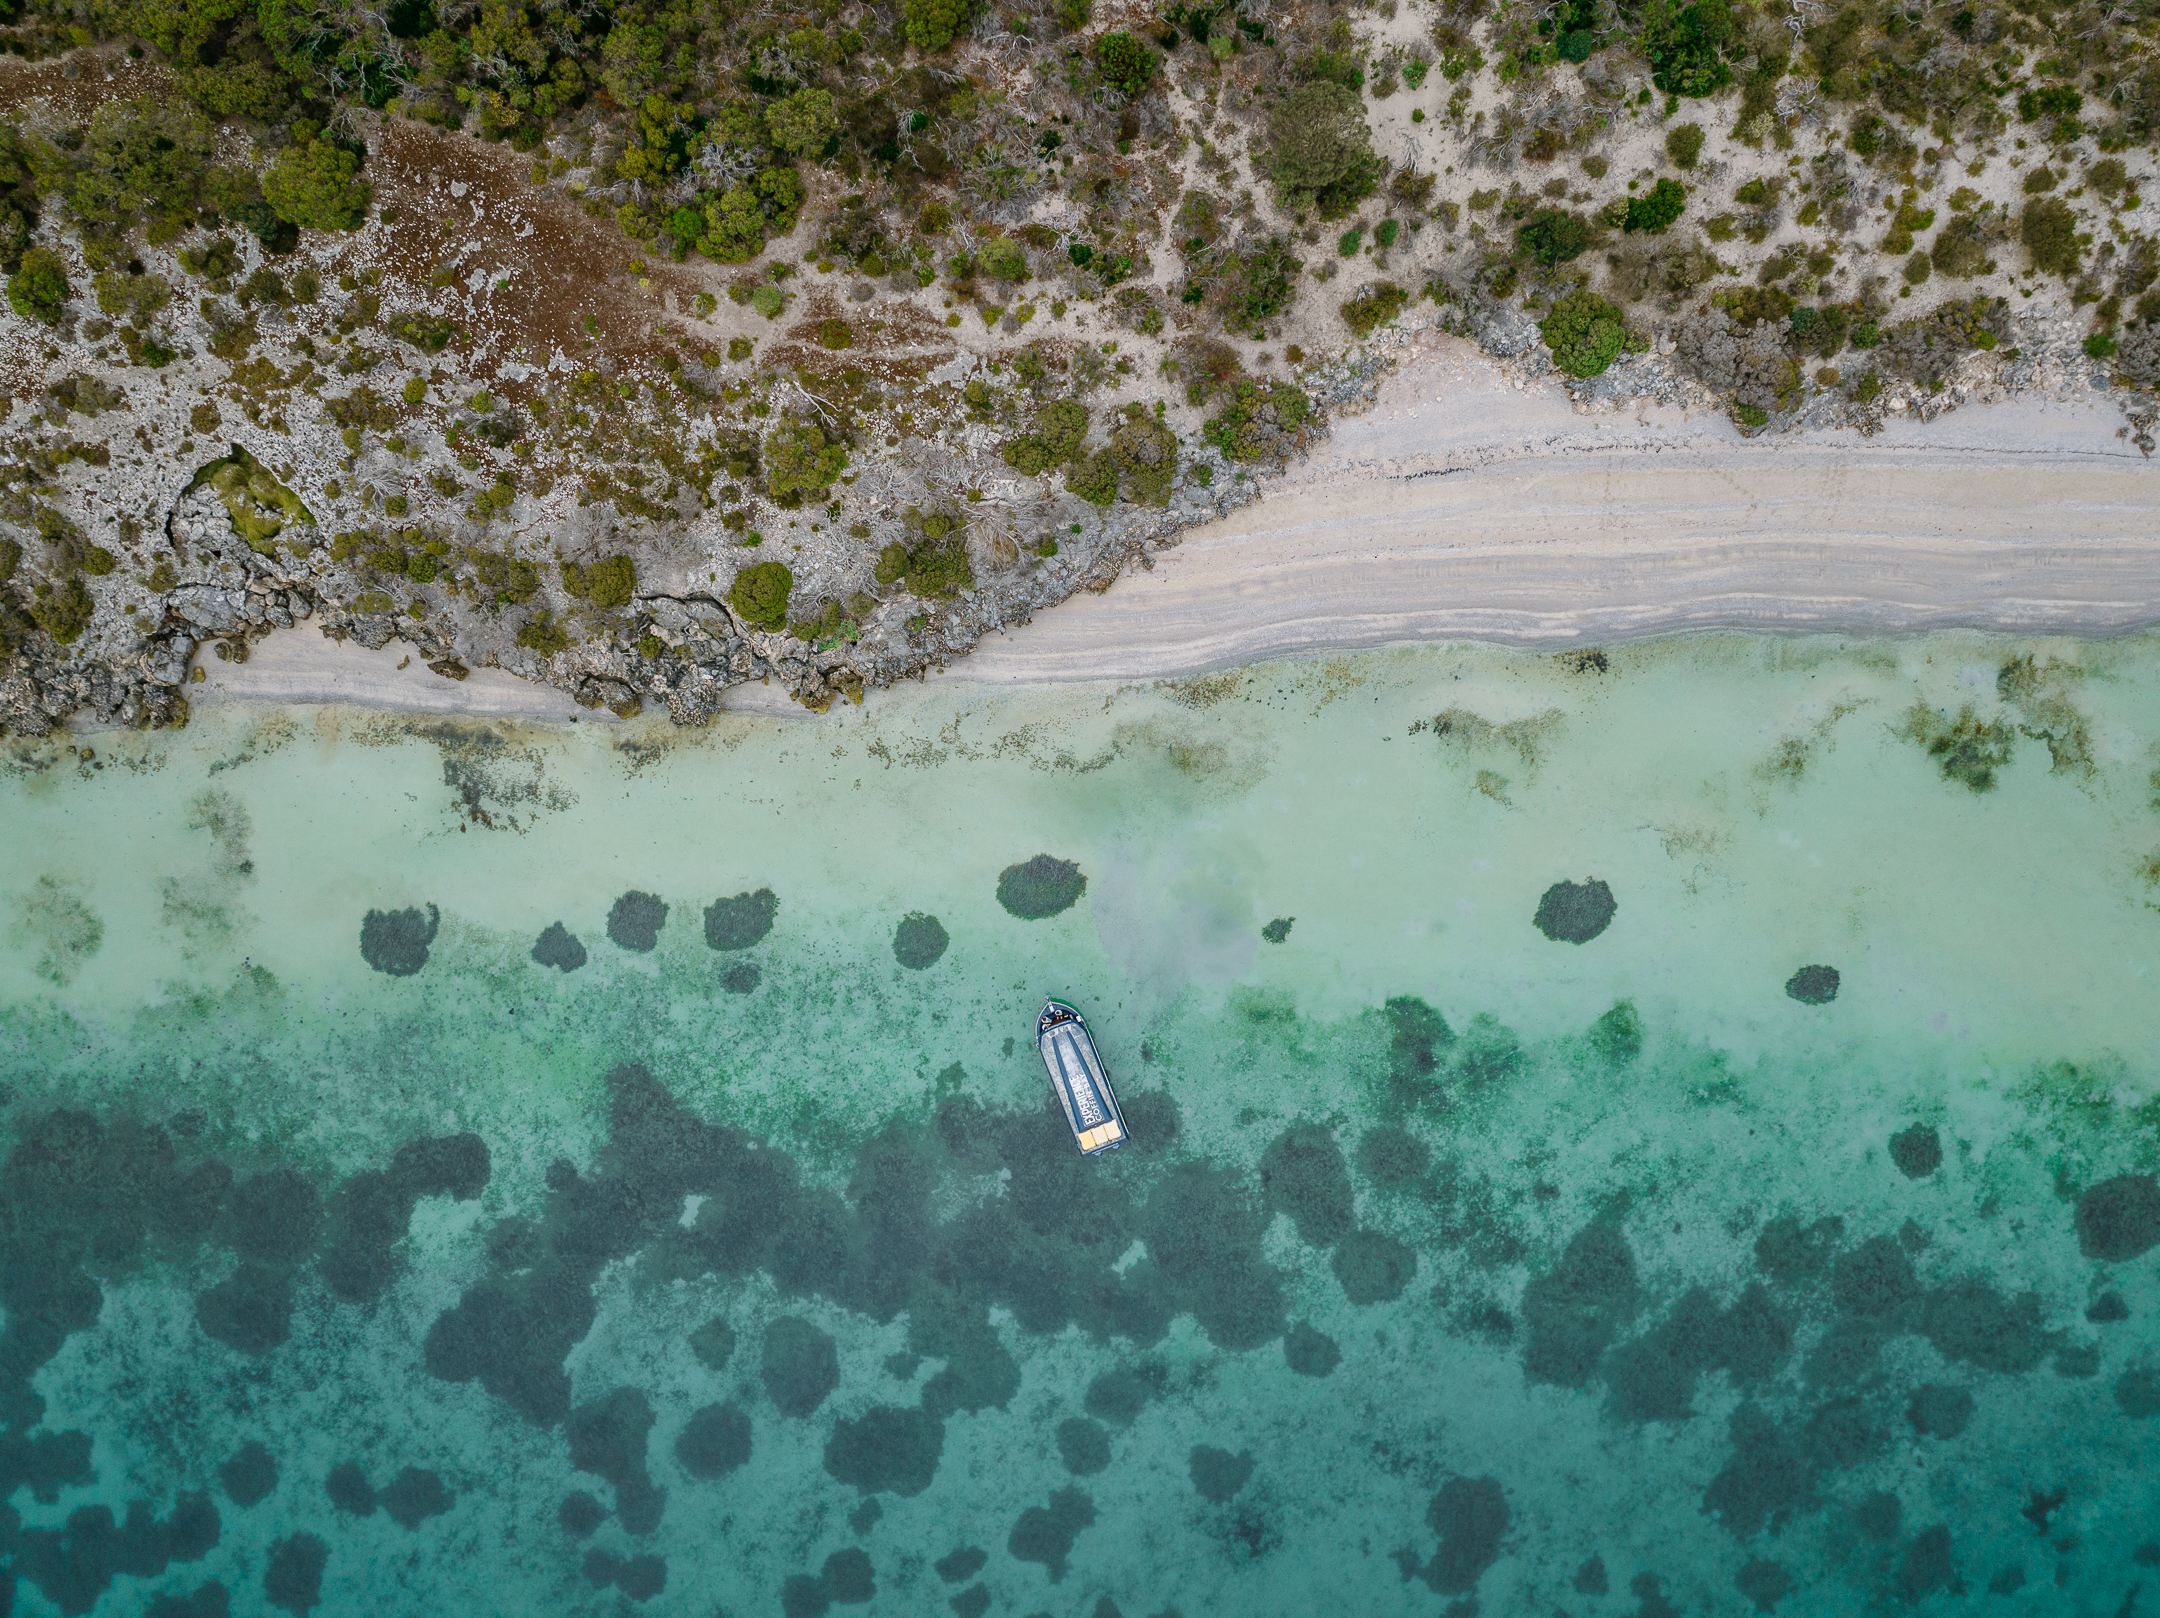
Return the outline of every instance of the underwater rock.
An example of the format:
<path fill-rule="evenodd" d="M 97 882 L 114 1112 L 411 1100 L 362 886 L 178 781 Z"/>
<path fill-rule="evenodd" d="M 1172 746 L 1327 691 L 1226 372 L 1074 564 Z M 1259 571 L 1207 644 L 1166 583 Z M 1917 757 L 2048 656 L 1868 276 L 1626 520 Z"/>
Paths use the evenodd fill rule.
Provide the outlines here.
<path fill-rule="evenodd" d="M 1919 1297 L 1920 1287 L 1909 1256 L 1894 1240 L 1877 1235 L 1836 1260 L 1833 1271 L 1832 1298 L 1843 1314 L 1878 1321 L 1896 1315 Z"/>
<path fill-rule="evenodd" d="M 920 1409 L 880 1405 L 871 1407 L 859 1419 L 838 1421 L 823 1453 L 825 1471 L 839 1482 L 856 1487 L 865 1494 L 887 1491 L 907 1497 L 922 1493 L 933 1480 L 942 1451 L 944 1423 Z"/>
<path fill-rule="evenodd" d="M 1905 1177 L 1916 1180 L 1930 1176 L 1941 1166 L 1943 1155 L 1939 1134 L 1934 1127 L 1919 1123 L 1915 1123 L 1890 1137 L 1889 1152 L 1894 1164 Z"/>
<path fill-rule="evenodd" d="M 762 981 L 762 970 L 755 962 L 741 961 L 732 964 L 722 973 L 720 981 L 724 991 L 733 995 L 747 995 L 755 991 Z"/>
<path fill-rule="evenodd" d="M 657 1555 L 643 1554 L 623 1559 L 604 1549 L 597 1548 L 587 1553 L 582 1569 L 588 1582 L 599 1588 L 616 1587 L 631 1601 L 643 1602 L 661 1593 L 666 1588 L 667 1572 L 665 1560 Z"/>
<path fill-rule="evenodd" d="M 714 1372 L 723 1369 L 731 1358 L 736 1344 L 736 1334 L 725 1318 L 717 1317 L 692 1331 L 688 1339 L 690 1348 L 697 1359 Z"/>
<path fill-rule="evenodd" d="M 454 1502 L 454 1497 L 438 1474 L 432 1470 L 406 1466 L 380 1494 L 381 1504 L 390 1518 L 409 1531 L 416 1531 L 426 1519 L 448 1512 Z"/>
<path fill-rule="evenodd" d="M 579 939 L 570 934 L 562 922 L 558 921 L 549 925 L 539 936 L 530 953 L 533 960 L 545 967 L 552 967 L 566 973 L 582 968 L 588 961 L 587 951 Z"/>
<path fill-rule="evenodd" d="M 2038 1297 L 2032 1291 L 2007 1299 L 1979 1276 L 1965 1276 L 1930 1292 L 1923 1307 L 1921 1330 L 1938 1351 L 1952 1361 L 1966 1361 L 1987 1370 L 2009 1373 L 2029 1372 L 2039 1364 L 2046 1346 Z"/>
<path fill-rule="evenodd" d="M 710 1480 L 737 1469 L 748 1461 L 752 1452 L 752 1430 L 748 1415 L 733 1402 L 708 1405 L 695 1412 L 675 1440 L 674 1449 L 678 1460 L 693 1477 Z"/>
<path fill-rule="evenodd" d="M 934 1568 L 941 1580 L 949 1584 L 965 1583 L 987 1564 L 987 1553 L 975 1547 L 961 1547 L 935 1562 Z"/>
<path fill-rule="evenodd" d="M 1677 1300 L 1663 1322 L 1615 1351 L 1606 1364 L 1614 1414 L 1628 1421 L 1680 1420 L 1693 1414 L 1692 1399 L 1697 1378 L 1714 1369 L 1727 1369 L 1736 1385 L 1759 1380 L 1773 1372 L 1791 1347 L 1792 1330 L 1759 1283 L 1751 1284 L 1730 1307 L 1721 1309 L 1706 1288 L 1692 1288 Z"/>
<path fill-rule="evenodd" d="M 1491 1476 L 1472 1479 L 1456 1476 L 1445 1482 L 1429 1503 L 1427 1518 L 1441 1543 L 1420 1576 L 1439 1595 L 1465 1595 L 1499 1558 L 1500 1546 L 1511 1516 L 1501 1484 Z"/>
<path fill-rule="evenodd" d="M 849 1547 L 835 1552 L 826 1558 L 821 1571 L 821 1581 L 829 1599 L 837 1605 L 859 1605 L 869 1603 L 876 1596 L 873 1565 L 867 1553 L 858 1548 Z"/>
<path fill-rule="evenodd" d="M 2090 1259 L 2117 1264 L 2137 1258 L 2160 1243 L 2160 1179 L 2150 1174 L 2122 1174 L 2088 1187 L 2079 1199 L 2073 1219 L 2081 1253 Z"/>
<path fill-rule="evenodd" d="M 1896 1536 L 1902 1521 L 1902 1504 L 1894 1492 L 1874 1491 L 1865 1496 L 1853 1509 L 1852 1514 L 1855 1525 L 1863 1535 L 1876 1540 L 1889 1540 Z"/>
<path fill-rule="evenodd" d="M 1456 1036 L 1443 1017 L 1420 998 L 1395 996 L 1386 1001 L 1382 1010 L 1389 1023 L 1389 1098 L 1396 1108 L 1415 1109 L 1441 1097 L 1437 1075 L 1440 1053 L 1453 1044 Z"/>
<path fill-rule="evenodd" d="M 210 1336 L 245 1354 L 262 1355 L 286 1341 L 290 1335 L 291 1297 L 290 1276 L 283 1270 L 246 1262 L 236 1272 L 197 1298 L 196 1313 L 201 1328 Z"/>
<path fill-rule="evenodd" d="M 1271 1210 L 1289 1215 L 1296 1225 L 1301 1239 L 1314 1247 L 1329 1248 L 1348 1234 L 1352 1226 L 1354 1195 L 1344 1158 L 1332 1134 L 1322 1126 L 1298 1125 L 1286 1130 L 1263 1152 L 1258 1169 L 1263 1200 Z"/>
<path fill-rule="evenodd" d="M 2046 1491 L 2030 1489 L 2027 1504 L 2020 1509 L 2020 1515 L 2033 1525 L 2036 1536 L 2044 1538 L 2050 1533 L 2050 1518 L 2066 1504 L 2069 1497 L 2067 1488 L 2059 1487 Z"/>
<path fill-rule="evenodd" d="M 604 1478 L 616 1487 L 616 1513 L 626 1531 L 637 1536 L 657 1528 L 664 1506 L 664 1492 L 654 1488 L 646 1468 L 646 1444 L 655 1417 L 645 1394 L 636 1388 L 621 1387 L 602 1398 L 571 1409 L 566 1425 L 572 1467 Z"/>
<path fill-rule="evenodd" d="M 983 1586 L 977 1585 L 964 1590 L 950 1600 L 948 1605 L 957 1618 L 985 1618 L 992 1603 L 990 1593 Z"/>
<path fill-rule="evenodd" d="M 2012 1565 L 2002 1569 L 1992 1576 L 1987 1587 L 1988 1594 L 1995 1596 L 2014 1595 L 2025 1587 L 2027 1576 L 2022 1566 Z"/>
<path fill-rule="evenodd" d="M 1279 945 L 1285 942 L 1290 934 L 1295 921 L 1295 917 L 1281 917 L 1272 920 L 1261 929 L 1262 938 L 1270 944 Z"/>
<path fill-rule="evenodd" d="M 606 1509 L 589 1491 L 579 1490 L 571 1493 L 565 1498 L 558 1512 L 559 1523 L 566 1532 L 579 1539 L 585 1538 L 595 1531 L 607 1515 Z"/>
<path fill-rule="evenodd" d="M 280 1540 L 273 1544 L 263 1578 L 265 1593 L 271 1605 L 295 1615 L 307 1614 L 320 1602 L 321 1580 L 328 1558 L 328 1545 L 313 1533 L 300 1532 Z"/>
<path fill-rule="evenodd" d="M 1936 1524 L 1918 1535 L 1901 1558 L 1896 1579 L 1896 1591 L 1905 1602 L 1912 1603 L 1937 1590 L 1960 1591 L 1963 1587 L 1956 1575 L 1951 1536 L 1946 1524 Z"/>
<path fill-rule="evenodd" d="M 1907 1419 L 1917 1433 L 1946 1440 L 1956 1438 L 1966 1429 L 1975 1411 L 1975 1401 L 1970 1390 L 1961 1387 L 1927 1384 L 1915 1390 L 1907 1411 Z"/>
<path fill-rule="evenodd" d="M 1267 1218 L 1242 1175 L 1198 1161 L 1173 1165 L 1155 1185 L 1141 1214 L 1140 1231 L 1148 1251 L 1172 1287 L 1180 1307 L 1190 1312 L 1217 1347 L 1233 1351 L 1257 1347 L 1276 1338 L 1284 1328 L 1281 1275 L 1261 1256 Z"/>
<path fill-rule="evenodd" d="M 241 1181 L 231 1192 L 227 1211 L 231 1244 L 244 1258 L 270 1264 L 296 1265 L 312 1253 L 321 1222 L 322 1204 L 319 1194 L 309 1180 L 292 1170 L 279 1167 Z"/>
<path fill-rule="evenodd" d="M 218 1469 L 220 1482 L 229 1498 L 242 1508 L 253 1507 L 274 1492 L 278 1479 L 278 1466 L 270 1451 L 258 1441 L 251 1440 Z"/>
<path fill-rule="evenodd" d="M 831 1601 L 820 1578 L 805 1574 L 789 1576 L 781 1588 L 781 1609 L 783 1618 L 819 1618 L 830 1609 Z"/>
<path fill-rule="evenodd" d="M 1357 1306 L 1390 1301 L 1399 1296 L 1416 1274 L 1417 1253 L 1393 1237 L 1367 1230 L 1355 1230 L 1343 1238 L 1332 1255 L 1331 1265 L 1348 1301 Z"/>
<path fill-rule="evenodd" d="M 1593 1555 L 1579 1567 L 1572 1581 L 1572 1587 L 1578 1594 L 1601 1595 L 1608 1593 L 1609 1585 L 1607 1570 L 1601 1556 Z"/>
<path fill-rule="evenodd" d="M 417 974 L 424 966 L 439 926 L 439 910 L 429 903 L 424 914 L 417 907 L 387 912 L 369 909 L 364 918 L 360 938 L 360 950 L 365 962 L 377 972 L 400 976 Z"/>
<path fill-rule="evenodd" d="M 905 916 L 895 929 L 892 946 L 895 958 L 903 968 L 919 971 L 934 965 L 947 950 L 949 943 L 948 933 L 936 916 L 915 912 Z"/>
<path fill-rule="evenodd" d="M 1068 1471 L 1077 1476 L 1095 1475 L 1107 1469 L 1111 1456 L 1107 1433 L 1097 1422 L 1076 1416 L 1061 1422 L 1057 1430 L 1056 1441 L 1061 1458 Z"/>
<path fill-rule="evenodd" d="M 1163 1378 L 1161 1366 L 1151 1363 L 1146 1368 L 1122 1367 L 1100 1374 L 1090 1382 L 1084 1396 L 1084 1407 L 1090 1415 L 1116 1426 L 1130 1425 L 1153 1396 L 1161 1390 Z"/>
<path fill-rule="evenodd" d="M 1798 970 L 1785 984 L 1785 993 L 1793 1000 L 1812 1006 L 1826 1005 L 1836 999 L 1842 980 L 1837 969 L 1826 965 L 1807 965 Z"/>
<path fill-rule="evenodd" d="M 808 1322 L 795 1317 L 779 1317 L 770 1323 L 764 1336 L 761 1370 L 766 1391 L 783 1414 L 802 1418 L 812 1414 L 840 1382 L 835 1340 Z"/>
<path fill-rule="evenodd" d="M 81 1506 L 70 1512 L 61 1528 L 16 1527 L 11 1511 L 7 1522 L 12 1554 L 11 1576 L 0 1577 L 0 1608 L 12 1604 L 17 1576 L 38 1586 L 62 1614 L 89 1614 L 118 1577 L 155 1578 L 174 1562 L 198 1562 L 218 1546 L 221 1536 L 221 1520 L 205 1494 L 181 1494 L 169 1519 L 159 1522 L 149 1501 L 129 1501 L 124 1519 L 116 1524 L 112 1509 L 104 1505 Z"/>
<path fill-rule="evenodd" d="M 1752 1603 L 1758 1612 L 1774 1613 L 1779 1602 L 1796 1588 L 1793 1578 L 1781 1564 L 1758 1557 L 1751 1557 L 1735 1575 L 1735 1588 Z"/>
<path fill-rule="evenodd" d="M 2089 1305 L 2084 1316 L 2091 1323 L 2118 1323 L 2129 1318 L 2130 1313 L 2126 1304 L 2118 1292 L 2109 1291 L 2102 1294 Z"/>
<path fill-rule="evenodd" d="M 1041 853 L 1029 860 L 1003 869 L 997 885 L 997 901 L 1008 913 L 1022 920 L 1048 919 L 1072 907 L 1086 891 L 1087 879 L 1077 864 Z"/>
<path fill-rule="evenodd" d="M 185 1597 L 169 1594 L 154 1595 L 144 1610 L 144 1618 L 228 1618 L 231 1610 L 230 1596 L 223 1584 L 213 1581 L 200 1586 L 190 1595 Z"/>
<path fill-rule="evenodd" d="M 635 952 L 649 952 L 656 948 L 660 931 L 666 920 L 669 908 L 658 896 L 639 890 L 631 890 L 619 896 L 612 906 L 606 926 L 607 936 L 620 948 Z"/>
<path fill-rule="evenodd" d="M 1368 1129 L 1360 1139 L 1357 1150 L 1357 1164 L 1360 1172 L 1379 1189 L 1400 1190 L 1413 1186 L 1424 1177 L 1431 1164 L 1431 1151 L 1415 1137 L 1401 1130 L 1384 1125 Z"/>
<path fill-rule="evenodd" d="M 1029 1507 L 1022 1512 L 1008 1540 L 1008 1553 L 1017 1560 L 1042 1564 L 1051 1583 L 1060 1583 L 1067 1569 L 1067 1561 L 1080 1532 L 1093 1524 L 1096 1515 L 1091 1497 L 1077 1488 L 1068 1487 L 1052 1493 L 1047 1507 Z"/>
<path fill-rule="evenodd" d="M 1522 1313 L 1531 1331 L 1523 1362 L 1527 1379 L 1580 1389 L 1590 1380 L 1605 1350 L 1637 1306 L 1637 1280 L 1632 1252 L 1617 1225 L 1596 1221 L 1574 1234 L 1553 1271 L 1528 1283 L 1523 1294 Z"/>
<path fill-rule="evenodd" d="M 1731 1461 L 1707 1484 L 1702 1497 L 1702 1511 L 1721 1520 L 1729 1532 L 1744 1544 L 1767 1528 L 1774 1531 L 1815 1504 L 1815 1469 L 1803 1448 L 1771 1420 L 1752 1400 L 1736 1407 L 1727 1421 L 1734 1452 Z"/>
<path fill-rule="evenodd" d="M 333 1467 L 325 1482 L 325 1492 L 332 1504 L 339 1512 L 358 1517 L 372 1516 L 378 1508 L 376 1493 L 359 1463 L 348 1461 Z"/>
<path fill-rule="evenodd" d="M 2101 1359 L 2101 1347 L 2096 1341 L 2079 1344 L 2062 1344 L 2056 1348 L 2053 1362 L 2056 1375 L 2067 1378 L 2086 1378 L 2098 1375 Z"/>
<path fill-rule="evenodd" d="M 1608 1064 L 1620 1067 L 1640 1057 L 1644 1037 L 1640 1017 L 1632 1000 L 1622 1000 L 1617 1002 L 1591 1026 L 1587 1037 L 1592 1049 Z"/>
<path fill-rule="evenodd" d="M 2145 1419 L 2160 1413 L 2160 1367 L 2141 1365 L 2125 1371 L 2114 1384 L 2113 1393 L 2116 1403 L 2131 1419 Z"/>
<path fill-rule="evenodd" d="M 1606 881 L 1592 877 L 1579 884 L 1566 880 L 1550 886 L 1541 897 L 1533 922 L 1548 939 L 1580 945 L 1599 937 L 1609 926 L 1618 906 Z"/>
<path fill-rule="evenodd" d="M 1317 1378 L 1326 1378 L 1338 1366 L 1342 1358 L 1340 1348 L 1333 1338 L 1306 1323 L 1298 1323 L 1283 1338 L 1285 1360 L 1289 1368 L 1297 1374 Z"/>
<path fill-rule="evenodd" d="M 1189 1471 L 1194 1488 L 1202 1498 L 1214 1504 L 1226 1504 L 1244 1488 L 1254 1471 L 1255 1463 L 1250 1451 L 1235 1454 L 1204 1444 L 1193 1447 L 1189 1457 Z"/>
<path fill-rule="evenodd" d="M 704 934 L 708 946 L 717 951 L 737 951 L 751 947 L 764 939 L 773 927 L 779 902 L 771 889 L 763 888 L 714 901 L 704 912 Z"/>

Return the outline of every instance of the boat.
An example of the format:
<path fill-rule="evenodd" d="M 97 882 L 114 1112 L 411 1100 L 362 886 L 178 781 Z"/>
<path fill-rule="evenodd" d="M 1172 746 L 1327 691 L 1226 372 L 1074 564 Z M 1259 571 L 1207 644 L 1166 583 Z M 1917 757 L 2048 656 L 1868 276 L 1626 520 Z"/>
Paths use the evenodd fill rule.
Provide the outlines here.
<path fill-rule="evenodd" d="M 1128 1135 L 1104 1066 L 1081 1014 L 1074 1006 L 1049 998 L 1038 1017 L 1038 1046 L 1080 1152 L 1086 1157 L 1121 1148 Z"/>

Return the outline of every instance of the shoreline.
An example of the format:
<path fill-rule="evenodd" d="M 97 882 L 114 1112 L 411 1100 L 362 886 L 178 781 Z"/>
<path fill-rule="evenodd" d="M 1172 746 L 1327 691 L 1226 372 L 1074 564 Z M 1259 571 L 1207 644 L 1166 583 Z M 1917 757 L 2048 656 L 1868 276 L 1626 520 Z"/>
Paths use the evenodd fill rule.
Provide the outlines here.
<path fill-rule="evenodd" d="M 1523 383 L 1462 340 L 1425 333 L 1367 408 L 1337 421 L 1331 439 L 1266 487 L 1264 498 L 1138 557 L 1104 594 L 1081 593 L 981 643 L 934 677 L 996 685 L 1176 677 L 1278 658 L 1466 639 L 1550 650 L 1704 630 L 1799 634 L 1910 635 L 1949 629 L 2104 639 L 2160 624 L 2160 498 L 2113 396 L 1969 405 L 1926 422 L 1887 420 L 1879 433 L 1743 440 L 1723 414 L 1650 406 L 1621 417 L 1581 415 L 1557 382 Z M 378 653 L 328 640 L 307 623 L 258 641 L 248 665 L 213 665 L 192 701 L 337 702 L 415 711 L 562 720 L 584 716 L 566 694 L 491 668 L 445 681 L 398 642 Z M 726 711 L 803 714 L 786 692 L 755 684 L 729 687 Z"/>

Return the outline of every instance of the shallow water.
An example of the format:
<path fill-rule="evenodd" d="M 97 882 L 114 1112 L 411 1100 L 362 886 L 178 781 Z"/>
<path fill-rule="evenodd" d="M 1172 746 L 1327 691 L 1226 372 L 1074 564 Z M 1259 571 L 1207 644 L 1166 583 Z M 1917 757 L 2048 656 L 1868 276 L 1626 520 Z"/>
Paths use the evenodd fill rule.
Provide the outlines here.
<path fill-rule="evenodd" d="M 1177 685 L 1017 693 L 917 687 L 811 723 L 728 719 L 707 730 L 447 724 L 328 709 L 212 712 L 177 734 L 14 746 L 0 792 L 11 922 L 0 960 L 7 1127 L 0 1405 L 15 1612 L 1185 1614 L 2094 1612 L 2160 1602 L 2160 1278 L 2160 1004 L 2160 643 L 1846 642 L 1725 638 L 1651 642 L 1592 663 L 1452 648 L 1261 668 Z M 1031 1021 L 1046 992 L 1087 1011 L 1129 1116 L 1131 1148 L 1082 1163 L 1048 1100 Z M 1001 906 L 1001 875 L 1041 854 L 1077 865 L 1085 891 L 1039 920 Z M 1065 896 L 1020 875 L 1002 891 L 1023 912 Z"/>

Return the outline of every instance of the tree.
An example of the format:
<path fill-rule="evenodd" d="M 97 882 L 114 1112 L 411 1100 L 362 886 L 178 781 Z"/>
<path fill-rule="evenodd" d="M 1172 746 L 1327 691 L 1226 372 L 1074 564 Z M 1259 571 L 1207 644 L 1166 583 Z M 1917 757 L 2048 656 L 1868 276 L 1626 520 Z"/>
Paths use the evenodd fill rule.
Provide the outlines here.
<path fill-rule="evenodd" d="M 804 159 L 821 150 L 839 128 L 832 95 L 824 89 L 805 88 L 768 105 L 765 111 L 766 127 L 772 146 L 795 157 Z"/>
<path fill-rule="evenodd" d="M 848 458 L 845 444 L 828 438 L 818 425 L 791 415 L 764 440 L 764 459 L 768 491 L 776 500 L 791 495 L 813 494 L 829 486 L 846 467 Z"/>
<path fill-rule="evenodd" d="M 2077 219 L 2074 209 L 2060 197 L 2040 196 L 2026 202 L 2021 218 L 2021 238 L 2036 269 L 2068 278 L 2078 271 L 2081 251 L 2077 238 Z"/>
<path fill-rule="evenodd" d="M 1095 61 L 1105 81 L 1127 95 L 1136 95 L 1143 89 L 1155 71 L 1158 59 L 1141 42 L 1128 32 L 1116 31 L 1099 37 L 1094 46 Z"/>
<path fill-rule="evenodd" d="M 352 231 L 364 224 L 373 188 L 356 178 L 361 159 L 349 150 L 315 138 L 297 139 L 283 150 L 262 177 L 263 194 L 280 217 L 299 227 L 324 231 Z"/>
<path fill-rule="evenodd" d="M 793 582 L 790 570 L 780 562 L 763 562 L 745 568 L 736 575 L 730 590 L 730 603 L 744 620 L 755 627 L 777 632 L 785 625 L 787 605 Z"/>
<path fill-rule="evenodd" d="M 634 560 L 627 555 L 617 554 L 586 568 L 574 563 L 564 563 L 562 572 L 565 591 L 573 597 L 585 599 L 598 608 L 613 608 L 628 605 L 634 595 L 636 580 Z"/>
<path fill-rule="evenodd" d="M 906 37 L 909 43 L 925 51 L 943 50 L 972 19 L 972 5 L 969 0 L 905 0 L 904 11 Z"/>
<path fill-rule="evenodd" d="M 1378 176 L 1363 101 L 1356 92 L 1336 82 L 1324 80 L 1306 84 L 1279 101 L 1270 118 L 1269 131 L 1275 181 L 1297 207 L 1301 198 L 1314 199 L 1325 217 L 1337 217 L 1374 188 Z"/>
<path fill-rule="evenodd" d="M 1659 180 L 1647 196 L 1633 198 L 1628 201 L 1623 226 L 1626 232 L 1644 231 L 1651 233 L 1662 232 L 1680 217 L 1685 207 L 1686 189 L 1680 182 L 1667 178 Z"/>
<path fill-rule="evenodd" d="M 1559 369 L 1572 377 L 1587 378 L 1602 374 L 1622 350 L 1625 335 L 1621 311 L 1584 287 L 1557 302 L 1539 327 Z"/>
<path fill-rule="evenodd" d="M 32 247 L 23 254 L 20 268 L 9 278 L 7 289 L 9 303 L 18 315 L 49 325 L 58 325 L 71 292 L 63 262 L 56 253 L 42 247 Z"/>

